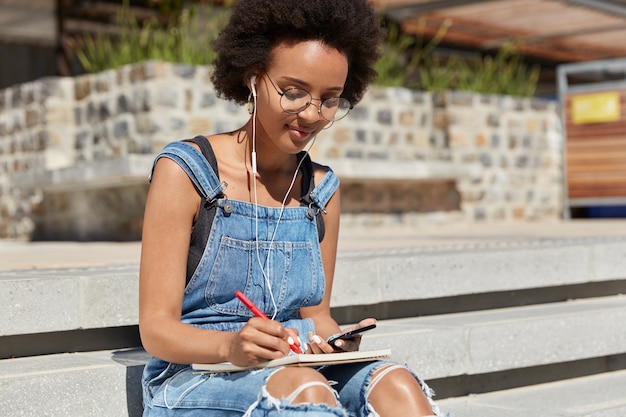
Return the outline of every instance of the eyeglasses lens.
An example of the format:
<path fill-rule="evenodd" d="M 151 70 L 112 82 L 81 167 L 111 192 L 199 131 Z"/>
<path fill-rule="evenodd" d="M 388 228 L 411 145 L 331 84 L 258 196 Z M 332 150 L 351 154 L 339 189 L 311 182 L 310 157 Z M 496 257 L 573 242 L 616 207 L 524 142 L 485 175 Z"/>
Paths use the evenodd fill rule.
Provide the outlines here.
<path fill-rule="evenodd" d="M 312 97 L 307 91 L 297 88 L 290 88 L 283 92 L 280 103 L 284 111 L 295 114 L 304 111 L 312 102 Z M 322 101 L 321 106 L 320 113 L 323 118 L 328 121 L 336 121 L 345 117 L 351 109 L 351 104 L 347 99 L 340 97 L 334 97 Z"/>

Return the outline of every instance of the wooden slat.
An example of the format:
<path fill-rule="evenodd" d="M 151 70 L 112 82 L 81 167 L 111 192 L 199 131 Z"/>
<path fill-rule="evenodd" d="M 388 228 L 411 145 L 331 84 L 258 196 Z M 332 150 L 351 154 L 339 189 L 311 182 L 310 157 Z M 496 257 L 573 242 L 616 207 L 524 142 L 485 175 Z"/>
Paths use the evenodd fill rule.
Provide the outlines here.
<path fill-rule="evenodd" d="M 596 165 L 591 164 L 581 165 L 577 165 L 571 166 L 571 164 L 568 164 L 568 182 L 569 180 L 573 181 L 573 177 L 577 175 L 586 175 L 601 174 L 613 172 L 620 172 L 624 171 L 624 175 L 626 175 L 626 165 L 622 164 L 622 165 L 607 166 L 598 164 Z"/>
<path fill-rule="evenodd" d="M 626 173 L 626 169 L 615 171 L 610 171 L 590 173 L 573 173 L 569 178 L 572 183 L 583 184 L 593 184 L 597 182 L 599 184 L 609 184 L 624 183 L 626 186 L 626 181 L 624 181 Z"/>
<path fill-rule="evenodd" d="M 583 189 L 569 189 L 568 193 L 568 197 L 573 199 L 576 198 L 613 198 L 626 197 L 626 187 L 619 188 L 607 190 L 602 189 L 594 187 L 595 188 Z"/>
<path fill-rule="evenodd" d="M 626 197 L 626 91 L 621 90 L 619 96 L 621 109 L 619 120 L 600 123 L 576 124 L 572 123 L 572 98 L 585 94 L 571 94 L 566 97 L 564 114 L 567 136 L 565 145 L 567 189 L 569 198 L 595 198 Z"/>
<path fill-rule="evenodd" d="M 606 173 L 619 172 L 626 170 L 626 163 L 614 160 L 607 162 L 599 159 L 597 160 L 589 160 L 585 161 L 577 160 L 567 160 L 568 179 L 577 173 L 585 173 L 588 175 L 592 175 L 596 173 L 601 175 Z"/>
<path fill-rule="evenodd" d="M 626 143 L 625 136 L 608 136 L 599 138 L 593 137 L 589 137 L 584 140 L 586 138 L 577 138 L 580 140 L 568 140 L 566 143 L 567 152 L 579 152 L 594 151 L 598 149 L 602 149 L 610 152 L 622 149 L 626 150 Z"/>
<path fill-rule="evenodd" d="M 626 117 L 622 116 L 622 119 L 614 122 L 589 124 L 585 125 L 575 125 L 569 122 L 566 126 L 568 137 L 568 139 L 585 138 L 592 138 L 608 136 L 622 136 L 626 135 Z M 624 106 L 626 112 L 626 103 Z"/>
<path fill-rule="evenodd" d="M 619 161 L 620 159 L 626 163 L 626 151 L 610 150 L 598 147 L 597 147 L 582 151 L 568 148 L 568 160 L 583 161 L 587 161 L 602 160 L 606 158 L 607 161 L 616 160 L 614 161 Z"/>

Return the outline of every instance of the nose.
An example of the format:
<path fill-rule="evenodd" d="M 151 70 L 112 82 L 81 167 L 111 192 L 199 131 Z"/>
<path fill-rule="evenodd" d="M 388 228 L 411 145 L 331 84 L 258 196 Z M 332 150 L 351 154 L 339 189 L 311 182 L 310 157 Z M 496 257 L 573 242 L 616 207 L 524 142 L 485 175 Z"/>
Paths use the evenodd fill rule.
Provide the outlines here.
<path fill-rule="evenodd" d="M 299 116 L 306 120 L 310 122 L 316 122 L 320 119 L 322 119 L 321 112 L 321 103 L 317 104 L 311 101 L 309 105 L 303 110 L 299 114 Z"/>

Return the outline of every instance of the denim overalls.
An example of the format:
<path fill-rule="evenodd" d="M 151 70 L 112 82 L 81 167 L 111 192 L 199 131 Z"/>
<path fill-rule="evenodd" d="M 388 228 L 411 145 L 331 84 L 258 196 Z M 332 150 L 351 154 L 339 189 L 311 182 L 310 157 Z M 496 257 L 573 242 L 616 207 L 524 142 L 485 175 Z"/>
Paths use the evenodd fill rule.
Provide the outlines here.
<path fill-rule="evenodd" d="M 178 163 L 186 172 L 207 202 L 217 198 L 217 209 L 205 251 L 185 290 L 182 311 L 182 321 L 201 328 L 238 332 L 253 315 L 234 295 L 236 289 L 245 293 L 262 311 L 288 328 L 296 328 L 303 343 L 308 343 L 307 334 L 315 331 L 313 320 L 300 318 L 300 308 L 320 304 L 325 291 L 324 278 L 315 214 L 323 208 L 338 187 L 339 180 L 330 169 L 309 195 L 315 206 L 278 208 L 259 206 L 246 202 L 228 200 L 216 174 L 199 151 L 187 143 L 175 142 L 166 146 L 156 158 L 167 157 Z M 371 373 L 377 366 L 376 362 L 356 364 L 346 367 L 329 366 L 325 368 L 333 380 L 339 380 L 338 391 L 343 408 L 316 404 L 292 404 L 286 399 L 274 399 L 264 388 L 268 378 L 278 369 L 266 369 L 234 373 L 194 374 L 189 365 L 171 364 L 153 357 L 145 367 L 142 381 L 144 393 L 144 416 L 278 416 L 364 416 L 375 415 L 365 403 L 366 389 Z M 425 391 L 430 395 L 430 389 L 420 380 Z"/>

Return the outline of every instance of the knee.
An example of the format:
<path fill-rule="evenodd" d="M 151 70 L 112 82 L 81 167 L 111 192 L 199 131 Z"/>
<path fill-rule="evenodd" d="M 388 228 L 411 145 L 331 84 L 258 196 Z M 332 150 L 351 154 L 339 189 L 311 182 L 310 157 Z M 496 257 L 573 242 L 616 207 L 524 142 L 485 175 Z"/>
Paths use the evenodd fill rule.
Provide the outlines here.
<path fill-rule="evenodd" d="M 390 371 L 388 375 L 382 375 L 385 370 L 385 368 L 379 370 L 375 372 L 372 379 L 376 381 L 378 375 L 380 375 L 380 384 L 385 387 L 399 390 L 403 390 L 413 388 L 419 388 L 419 384 L 411 372 L 407 369 L 403 367 L 397 367 Z"/>
<path fill-rule="evenodd" d="M 377 387 L 386 392 L 390 390 L 399 394 L 406 394 L 408 395 L 416 390 L 421 391 L 421 387 L 409 370 L 403 367 L 398 367 L 389 371 L 387 375 L 384 368 L 377 370 L 372 376 L 372 381 L 377 381 Z"/>
<path fill-rule="evenodd" d="M 324 376 L 312 368 L 302 367 L 287 367 L 276 372 L 269 380 L 266 387 L 269 394 L 276 398 L 286 398 L 292 403 L 302 403 L 325 404 L 336 407 L 338 403 L 333 390 Z"/>
<path fill-rule="evenodd" d="M 377 409 L 387 409 L 391 405 L 396 408 L 409 409 L 413 411 L 409 415 L 431 415 L 433 410 L 429 399 L 420 383 L 412 373 L 404 367 L 396 365 L 390 365 L 379 369 L 372 374 L 372 379 L 367 392 L 368 401 Z"/>

